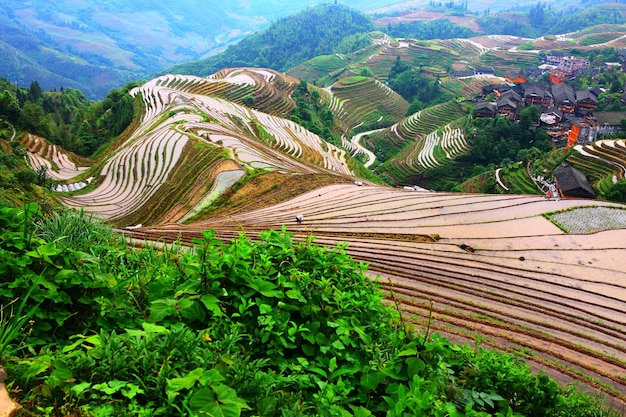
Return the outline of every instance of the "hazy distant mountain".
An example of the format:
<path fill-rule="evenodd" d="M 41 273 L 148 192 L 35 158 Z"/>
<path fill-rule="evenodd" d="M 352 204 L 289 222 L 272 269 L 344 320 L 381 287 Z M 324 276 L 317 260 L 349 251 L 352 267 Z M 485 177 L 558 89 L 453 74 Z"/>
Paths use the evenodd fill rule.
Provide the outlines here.
<path fill-rule="evenodd" d="M 108 0 L 104 1 L 94 0 L 0 0 L 0 75 L 22 86 L 26 86 L 36 79 L 45 90 L 66 86 L 81 88 L 89 98 L 103 97 L 111 88 L 119 87 L 127 81 L 145 78 L 181 62 L 201 60 L 223 50 L 230 45 L 284 17 L 323 3 L 325 0 L 237 0 L 232 2 L 211 0 Z M 429 6 L 430 0 L 403 1 L 385 0 L 335 0 L 327 3 L 346 4 L 357 10 L 398 15 L 404 10 L 414 10 Z M 513 7 L 508 0 L 474 0 L 466 2 L 469 11 L 479 11 L 488 9 L 492 12 L 522 5 L 517 1 Z M 548 5 L 565 5 L 576 0 L 547 0 Z M 591 5 L 598 0 L 580 0 Z M 452 1 L 456 4 L 463 0 Z"/>
<path fill-rule="evenodd" d="M 102 96 L 113 87 L 121 85 L 127 80 L 145 77 L 177 63 L 206 57 L 283 17 L 320 3 L 320 0 L 265 0 L 261 1 L 239 0 L 231 2 L 210 0 L 137 0 L 133 1 L 119 0 L 100 1 L 96 0 L 30 0 L 26 1 L 0 0 L 0 50 L 3 58 L 0 62 L 0 75 L 21 85 L 27 85 L 36 78 L 45 90 L 65 86 L 81 87 L 89 97 Z M 353 0 L 349 5 L 362 11 L 391 4 L 395 1 Z"/>
<path fill-rule="evenodd" d="M 200 60 L 182 63 L 172 68 L 168 68 L 166 72 L 206 76 L 228 67 L 262 67 L 285 71 L 316 56 L 340 52 L 335 49 L 341 45 L 351 50 L 341 52 L 350 52 L 368 45 L 372 42 L 366 34 L 374 29 L 371 19 L 353 8 L 340 5 L 326 4 L 306 9 L 301 12 L 281 19 L 266 29 L 249 36 L 237 43 L 228 47 L 223 53 Z"/>

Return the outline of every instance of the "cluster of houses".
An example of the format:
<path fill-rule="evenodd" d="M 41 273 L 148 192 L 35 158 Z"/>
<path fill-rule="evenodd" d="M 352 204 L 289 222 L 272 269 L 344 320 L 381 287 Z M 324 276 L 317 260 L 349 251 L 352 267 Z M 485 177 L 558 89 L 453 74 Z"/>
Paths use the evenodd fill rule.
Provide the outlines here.
<path fill-rule="evenodd" d="M 478 102 L 475 112 L 475 117 L 492 117 L 501 116 L 517 120 L 523 108 L 534 105 L 541 109 L 541 115 L 536 124 L 545 127 L 556 147 L 572 146 L 577 143 L 588 143 L 595 140 L 598 134 L 609 134 L 621 129 L 620 123 L 626 116 L 624 112 L 595 112 L 602 90 L 597 87 L 577 91 L 564 81 L 586 73 L 594 75 L 601 71 L 597 68 L 591 68 L 588 60 L 578 57 L 566 56 L 561 52 L 556 51 L 547 53 L 541 66 L 528 68 L 516 74 L 507 75 L 503 83 L 487 85 L 476 98 Z M 550 82 L 528 82 L 529 78 L 534 78 L 547 73 Z M 483 75 L 496 75 L 492 67 L 480 69 L 479 73 Z M 626 50 L 620 52 L 620 57 L 626 64 Z M 626 92 L 623 97 L 623 103 L 626 103 Z"/>
<path fill-rule="evenodd" d="M 484 101 L 477 103 L 475 111 L 475 117 L 490 117 L 503 116 L 514 120 L 518 119 L 522 110 L 526 107 L 534 105 L 541 109 L 540 123 L 545 126 L 555 145 L 559 147 L 572 145 L 577 142 L 588 142 L 594 140 L 598 131 L 598 121 L 593 115 L 593 110 L 597 107 L 598 98 L 602 91 L 598 87 L 576 92 L 570 85 L 563 83 L 554 84 L 523 82 L 517 83 L 490 84 L 482 88 L 482 99 L 492 97 L 494 101 Z"/>
<path fill-rule="evenodd" d="M 556 148 L 588 143 L 594 141 L 599 133 L 611 133 L 621 130 L 621 121 L 626 118 L 626 112 L 596 112 L 600 95 L 604 91 L 597 87 L 577 91 L 564 81 L 570 80 L 580 74 L 597 75 L 601 70 L 597 68 L 590 68 L 589 61 L 583 58 L 567 56 L 560 52 L 546 53 L 543 64 L 538 67 L 528 68 L 519 73 L 507 75 L 502 83 L 484 86 L 481 93 L 476 98 L 475 117 L 506 117 L 517 121 L 523 109 L 529 106 L 537 106 L 540 110 L 540 117 L 534 125 L 546 128 Z M 555 171 L 554 178 L 546 180 L 546 194 L 553 196 L 565 196 L 593 198 L 594 192 L 584 175 L 566 164 Z M 492 67 L 475 69 L 473 75 L 496 75 Z M 528 79 L 535 79 L 544 74 L 548 74 L 548 82 L 529 82 Z M 616 65 L 626 65 L 626 49 L 620 56 L 622 63 Z M 622 97 L 622 104 L 626 104 L 626 92 Z"/>

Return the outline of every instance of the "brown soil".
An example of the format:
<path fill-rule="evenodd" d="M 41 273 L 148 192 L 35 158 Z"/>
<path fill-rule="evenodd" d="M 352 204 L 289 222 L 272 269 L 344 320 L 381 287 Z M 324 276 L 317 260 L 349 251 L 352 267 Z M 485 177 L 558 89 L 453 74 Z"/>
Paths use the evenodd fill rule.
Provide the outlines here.
<path fill-rule="evenodd" d="M 287 200 L 293 197 L 330 184 L 343 184 L 352 182 L 352 179 L 330 174 L 286 174 L 278 172 L 270 172 L 253 178 L 240 187 L 235 187 L 225 193 L 220 202 L 219 208 L 209 213 L 204 217 L 232 216 L 237 213 L 265 208 Z"/>
<path fill-rule="evenodd" d="M 577 206 L 604 203 L 579 200 L 549 200 L 535 196 L 489 195 L 410 192 L 379 187 L 335 184 L 300 195 L 306 176 L 282 176 L 274 174 L 254 180 L 231 196 L 228 208 L 199 224 L 138 231 L 133 236 L 154 240 L 164 237 L 170 241 L 180 237 L 187 242 L 200 235 L 202 229 L 214 228 L 220 239 L 234 238 L 242 229 L 253 239 L 264 229 L 285 227 L 299 239 L 316 236 L 315 243 L 330 246 L 346 241 L 348 253 L 355 259 L 370 265 L 368 274 L 394 293 L 407 317 L 421 327 L 432 314 L 432 329 L 459 341 L 470 341 L 479 337 L 487 347 L 521 354 L 534 369 L 546 371 L 563 383 L 578 381 L 588 390 L 600 390 L 619 405 L 626 404 L 626 277 L 626 259 L 620 255 L 626 248 L 626 230 L 612 230 L 589 235 L 566 235 L 542 216 L 545 212 Z M 295 214 L 304 214 L 304 223 L 298 226 L 294 220 Z M 315 189 L 312 176 L 309 186 Z"/>

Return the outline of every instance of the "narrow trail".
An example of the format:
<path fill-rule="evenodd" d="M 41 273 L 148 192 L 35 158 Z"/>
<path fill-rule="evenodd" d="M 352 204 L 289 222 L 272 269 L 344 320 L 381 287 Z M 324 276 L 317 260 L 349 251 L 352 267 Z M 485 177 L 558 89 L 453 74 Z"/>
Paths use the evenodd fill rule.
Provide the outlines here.
<path fill-rule="evenodd" d="M 360 144 L 360 141 L 363 136 L 379 132 L 385 129 L 379 129 L 360 133 L 354 136 L 351 141 L 354 145 L 365 153 L 368 157 L 368 161 L 363 165 L 368 168 L 375 162 L 376 158 L 375 154 L 371 151 Z"/>

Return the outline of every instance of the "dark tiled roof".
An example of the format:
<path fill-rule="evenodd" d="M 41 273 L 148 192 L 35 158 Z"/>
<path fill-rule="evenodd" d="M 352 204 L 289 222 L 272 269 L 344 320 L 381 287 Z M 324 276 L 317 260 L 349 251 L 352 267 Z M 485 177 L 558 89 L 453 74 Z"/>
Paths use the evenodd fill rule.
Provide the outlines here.
<path fill-rule="evenodd" d="M 477 67 L 474 69 L 474 73 L 493 74 L 495 73 L 495 71 L 493 67 Z"/>
<path fill-rule="evenodd" d="M 576 100 L 575 92 L 572 87 L 564 83 L 559 84 L 552 85 L 552 94 L 554 99 L 556 103 L 561 104 L 575 104 Z"/>
<path fill-rule="evenodd" d="M 465 77 L 470 77 L 475 74 L 474 73 L 473 71 L 452 71 L 450 74 L 450 76 L 454 78 Z"/>
<path fill-rule="evenodd" d="M 512 108 L 513 110 L 517 110 L 518 105 L 516 101 L 509 99 L 511 98 L 506 98 L 498 101 L 496 105 L 499 108 L 506 106 L 508 106 Z"/>
<path fill-rule="evenodd" d="M 536 96 L 541 98 L 545 98 L 546 96 L 550 96 L 550 94 L 546 87 L 542 85 L 533 83 L 526 83 L 524 86 L 524 95 L 525 97 L 530 96 Z"/>
<path fill-rule="evenodd" d="M 500 95 L 500 99 L 510 99 L 519 102 L 523 101 L 523 98 L 513 90 L 507 90 Z"/>
<path fill-rule="evenodd" d="M 482 91 L 483 95 L 486 95 L 496 90 L 500 91 L 501 93 L 504 91 L 510 90 L 511 88 L 512 87 L 507 84 L 490 84 L 482 87 Z"/>
<path fill-rule="evenodd" d="M 590 88 L 589 91 L 596 96 L 596 99 L 603 91 L 598 87 L 592 87 L 594 88 Z"/>
<path fill-rule="evenodd" d="M 560 117 L 561 118 L 563 117 L 563 113 L 557 108 L 556 107 L 552 107 L 543 112 L 548 114 L 552 113 Z"/>
<path fill-rule="evenodd" d="M 584 100 L 590 101 L 596 104 L 597 104 L 598 100 L 597 96 L 589 90 L 582 90 L 580 91 L 576 91 L 576 100 L 577 102 L 582 101 L 586 101 Z"/>
<path fill-rule="evenodd" d="M 535 67 L 528 67 L 524 69 L 524 71 L 527 75 L 534 76 L 538 76 L 542 74 L 542 72 L 539 68 Z"/>
<path fill-rule="evenodd" d="M 594 112 L 594 116 L 595 116 L 597 120 L 599 125 L 620 126 L 622 120 L 626 118 L 626 112 L 616 111 L 608 111 L 606 112 Z"/>
<path fill-rule="evenodd" d="M 593 198 L 595 194 L 587 179 L 584 174 L 569 165 L 559 167 L 555 170 L 554 174 L 561 190 L 565 196 L 589 198 Z"/>
<path fill-rule="evenodd" d="M 476 105 L 476 112 L 485 113 L 489 113 L 495 115 L 496 111 L 496 105 L 492 103 L 488 102 L 481 102 Z"/>

